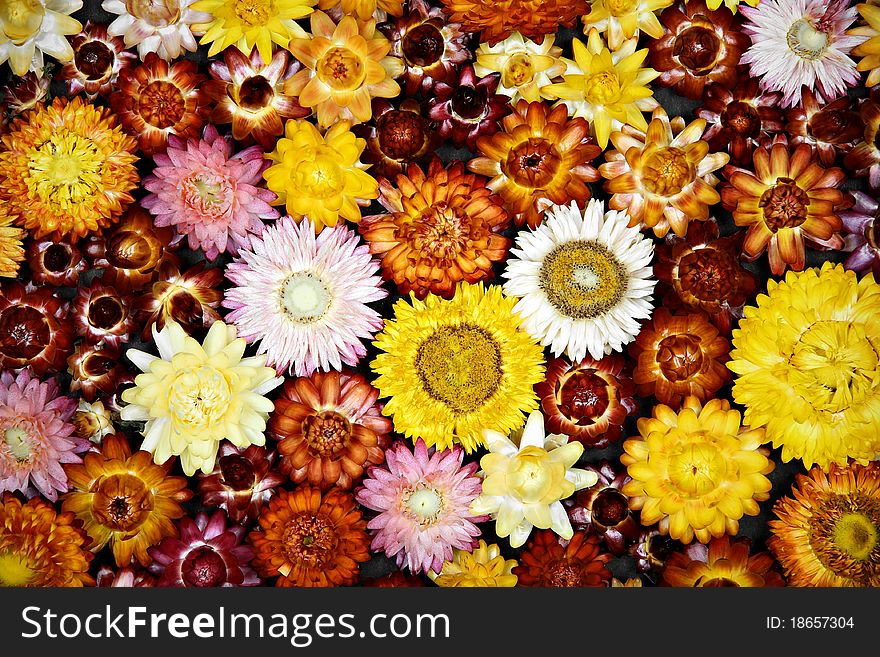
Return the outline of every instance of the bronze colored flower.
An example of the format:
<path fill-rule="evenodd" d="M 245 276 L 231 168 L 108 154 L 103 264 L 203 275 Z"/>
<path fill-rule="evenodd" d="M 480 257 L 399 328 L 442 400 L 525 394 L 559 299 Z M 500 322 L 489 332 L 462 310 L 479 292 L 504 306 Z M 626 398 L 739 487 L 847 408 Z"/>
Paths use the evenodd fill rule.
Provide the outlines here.
<path fill-rule="evenodd" d="M 612 575 L 606 566 L 612 555 L 608 553 L 600 553 L 599 537 L 580 531 L 575 532 L 571 540 L 560 539 L 552 530 L 539 530 L 534 532 L 525 550 L 519 557 L 519 565 L 513 568 L 513 572 L 518 578 L 518 585 L 530 587 L 607 587 Z"/>
<path fill-rule="evenodd" d="M 751 553 L 750 539 L 743 537 L 732 539 L 728 536 L 710 540 L 708 545 L 693 543 L 689 545 L 681 552 L 676 552 L 671 555 L 662 574 L 664 584 L 676 587 L 779 587 L 785 585 L 785 581 L 776 569 L 774 559 L 766 552 Z"/>
<path fill-rule="evenodd" d="M 589 13 L 590 3 L 586 0 L 504 0 L 500 3 L 489 0 L 442 0 L 446 13 L 451 21 L 462 23 L 463 29 L 469 32 L 480 32 L 481 39 L 493 45 L 516 32 L 535 40 L 540 40 L 544 35 L 556 33 L 561 26 L 572 28 L 578 18 Z"/>
<path fill-rule="evenodd" d="M 118 347 L 102 344 L 90 345 L 84 342 L 78 345 L 67 360 L 68 370 L 72 377 L 70 388 L 72 392 L 81 391 L 82 397 L 91 403 L 100 393 L 111 395 L 123 384 L 132 380 L 131 375 L 122 364 Z"/>
<path fill-rule="evenodd" d="M 624 554 L 628 546 L 638 539 L 641 528 L 629 508 L 628 497 L 619 490 L 631 479 L 624 467 L 619 473 L 609 461 L 603 460 L 597 465 L 585 464 L 584 469 L 595 473 L 599 478 L 596 484 L 580 491 L 572 498 L 564 502 L 570 520 L 574 529 L 597 534 L 612 553 L 617 556 Z"/>
<path fill-rule="evenodd" d="M 846 154 L 842 164 L 858 178 L 866 178 L 871 189 L 876 190 L 880 189 L 880 90 L 873 90 L 869 98 L 863 101 L 859 109 L 859 114 L 864 125 L 864 131 L 862 135 L 862 141 Z"/>
<path fill-rule="evenodd" d="M 76 287 L 80 273 L 84 272 L 88 267 L 76 242 L 72 237 L 62 238 L 56 233 L 39 239 L 32 240 L 27 246 L 26 255 L 33 282 L 40 285 L 50 285 L 58 287 L 67 286 Z"/>
<path fill-rule="evenodd" d="M 18 369 L 29 366 L 37 377 L 61 369 L 72 349 L 73 329 L 69 317 L 69 305 L 47 287 L 27 288 L 18 281 L 0 284 L 0 369 Z"/>
<path fill-rule="evenodd" d="M 114 287 L 105 285 L 96 277 L 88 287 L 84 286 L 79 287 L 72 309 L 74 328 L 77 335 L 83 338 L 87 344 L 97 344 L 102 342 L 111 347 L 119 347 L 120 343 L 128 342 L 135 323 L 132 311 L 132 299 L 127 295 L 121 295 Z"/>
<path fill-rule="evenodd" d="M 205 268 L 204 263 L 200 263 L 181 273 L 177 265 L 168 259 L 158 266 L 156 279 L 148 289 L 136 297 L 134 304 L 139 319 L 143 324 L 142 339 L 148 340 L 154 323 L 159 331 L 164 327 L 168 319 L 175 321 L 189 334 L 199 329 L 206 328 L 219 319 L 218 308 L 223 296 L 219 288 L 223 278 L 222 268 Z"/>
<path fill-rule="evenodd" d="M 131 70 L 138 60 L 137 54 L 126 50 L 124 39 L 118 36 L 109 37 L 106 25 L 87 22 L 81 33 L 69 39 L 75 56 L 63 66 L 57 75 L 58 79 L 66 81 L 67 92 L 71 97 L 84 91 L 89 99 L 95 99 L 98 95 L 109 96 L 122 70 Z"/>
<path fill-rule="evenodd" d="M 353 128 L 353 132 L 366 140 L 367 146 L 361 157 L 362 162 L 370 165 L 370 176 L 391 178 L 405 171 L 410 164 L 425 164 L 430 155 L 440 144 L 440 140 L 430 121 L 422 116 L 419 104 L 411 98 L 404 100 L 398 109 L 385 99 L 375 98 L 372 102 L 373 120 L 368 124 L 359 124 Z"/>
<path fill-rule="evenodd" d="M 838 153 L 848 153 L 864 133 L 864 124 L 858 112 L 854 110 L 852 101 L 847 95 L 829 103 L 821 104 L 812 90 L 805 85 L 802 89 L 802 101 L 800 105 L 786 111 L 786 131 L 792 145 L 807 143 L 814 147 L 818 153 L 820 163 L 826 167 L 833 165 Z"/>

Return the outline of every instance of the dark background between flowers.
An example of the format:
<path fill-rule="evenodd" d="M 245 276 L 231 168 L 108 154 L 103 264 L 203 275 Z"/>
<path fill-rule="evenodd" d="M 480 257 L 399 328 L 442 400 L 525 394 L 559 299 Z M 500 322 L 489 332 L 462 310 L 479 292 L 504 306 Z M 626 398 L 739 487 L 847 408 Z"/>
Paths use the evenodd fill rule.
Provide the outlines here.
<path fill-rule="evenodd" d="M 755 517 L 744 516 L 740 523 L 739 535 L 751 538 L 755 550 L 763 550 L 770 534 L 767 522 L 773 517 L 772 508 L 776 500 L 789 493 L 796 474 L 806 472 L 800 461 L 782 463 L 779 449 L 773 449 L 771 456 L 777 467 L 769 476 L 773 486 L 770 499 L 761 504 L 761 513 Z M 618 466 L 623 440 L 629 436 L 637 435 L 636 418 L 650 415 L 656 400 L 652 397 L 636 397 L 641 409 L 636 415 L 627 418 L 622 438 L 605 449 L 586 449 L 581 461 L 585 463 L 597 463 L 605 458 Z M 688 100 L 655 83 L 651 84 L 655 96 L 671 117 L 679 114 L 689 122 L 700 102 Z M 72 15 L 83 23 L 87 21 L 109 24 L 115 17 L 101 9 L 101 0 L 84 0 L 84 7 Z M 361 569 L 361 578 L 382 576 L 394 570 L 395 564 L 383 555 L 374 555 Z M 633 557 L 626 555 L 612 559 L 608 566 L 614 576 L 622 579 L 638 576 Z M 494 520 L 480 525 L 487 543 L 498 543 L 507 557 L 514 558 L 522 550 L 511 548 L 507 539 L 499 539 L 494 533 Z M 393 282 L 386 282 L 384 286 L 390 294 L 386 299 L 370 304 L 385 318 L 393 317 L 393 305 L 400 297 Z M 842 262 L 844 254 L 832 251 L 821 252 L 808 248 L 806 254 L 806 267 L 819 266 L 825 261 Z M 465 149 L 457 149 L 445 143 L 436 151 L 445 164 L 458 159 L 467 162 L 477 154 Z M 127 434 L 134 450 L 142 442 L 141 423 L 115 421 L 116 429 Z M 564 56 L 571 57 L 571 40 L 573 36 L 583 37 L 579 24 L 575 29 L 561 28 L 556 37 L 556 44 L 562 47 Z M 765 254 L 755 262 L 746 265 L 760 280 L 760 292 L 766 292 L 766 282 L 771 275 Z M 738 231 L 731 217 L 719 204 L 711 210 L 718 221 L 722 236 Z M 371 381 L 375 379 L 368 365 L 378 352 L 367 343 L 367 354 L 355 369 Z M 178 253 L 185 267 L 205 260 L 203 252 L 190 250 L 184 247 Z M 187 53 L 185 57 L 198 63 L 201 73 L 207 74 L 207 47 L 200 47 L 196 53 Z M 110 550 L 104 549 L 96 557 L 90 570 L 94 573 L 102 565 L 114 565 Z M 189 487 L 195 492 L 194 499 L 184 505 L 190 517 L 201 509 L 194 476 Z M 139 152 L 138 169 L 142 179 L 152 171 L 153 159 Z M 135 330 L 131 342 L 123 347 L 134 347 L 155 353 L 154 345 L 139 341 L 140 330 Z M 601 180 L 590 185 L 594 197 L 607 201 L 608 196 L 602 189 Z M 224 268 L 232 260 L 226 253 L 208 266 Z M 51 96 L 65 95 L 64 83 L 55 81 L 51 88 Z M 375 201 L 371 207 L 362 211 L 364 216 L 383 212 L 383 208 Z M 83 274 L 79 283 L 88 284 L 101 270 L 93 270 Z M 4 83 L 12 77 L 8 65 L 0 68 L 0 82 Z M 74 288 L 61 288 L 58 293 L 68 300 L 75 296 Z M 490 284 L 498 284 L 504 262 L 495 264 L 495 277 Z M 717 396 L 732 401 L 729 385 L 718 391 Z M 59 377 L 63 392 L 68 389 L 69 375 L 62 373 Z M 479 46 L 479 35 L 474 34 L 469 43 L 472 53 Z M 844 185 L 848 189 L 861 189 L 861 181 L 850 180 Z M 657 577 L 649 574 L 641 577 L 645 585 L 655 584 Z M 513 240 L 519 229 L 512 226 L 503 233 Z M 145 196 L 145 190 L 140 186 L 133 192 L 137 201 Z M 125 358 L 124 363 L 134 375 L 138 370 Z M 229 134 L 229 125 L 217 126 L 222 134 Z M 466 457 L 466 461 L 478 459 L 482 451 Z M 179 465 L 175 464 L 172 474 L 182 475 Z M 648 37 L 643 37 L 639 45 L 646 48 Z M 597 167 L 604 160 L 601 154 L 594 163 Z M 861 95 L 863 89 L 850 90 L 853 95 Z M 267 437 L 267 447 L 274 447 L 274 441 Z M 107 104 L 105 99 L 97 98 L 95 104 Z M 284 487 L 293 488 L 295 484 L 288 482 Z M 280 388 L 269 395 L 273 399 Z M 308 19 L 299 22 L 307 27 Z M 547 358 L 552 358 L 552 354 L 545 350 Z M 255 352 L 250 346 L 247 353 Z M 227 311 L 221 308 L 224 317 Z"/>

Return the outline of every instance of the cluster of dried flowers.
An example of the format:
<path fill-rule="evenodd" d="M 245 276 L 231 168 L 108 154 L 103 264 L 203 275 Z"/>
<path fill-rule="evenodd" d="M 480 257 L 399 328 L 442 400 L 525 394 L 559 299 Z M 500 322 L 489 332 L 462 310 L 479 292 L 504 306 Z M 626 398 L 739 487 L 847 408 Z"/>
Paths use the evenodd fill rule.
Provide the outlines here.
<path fill-rule="evenodd" d="M 85 0 L 4 0 L 0 8 L 0 391 L 0 586 L 643 586 L 880 586 L 880 247 L 880 0 L 510 0 Z M 745 537 L 740 520 L 759 515 L 762 528 Z"/>

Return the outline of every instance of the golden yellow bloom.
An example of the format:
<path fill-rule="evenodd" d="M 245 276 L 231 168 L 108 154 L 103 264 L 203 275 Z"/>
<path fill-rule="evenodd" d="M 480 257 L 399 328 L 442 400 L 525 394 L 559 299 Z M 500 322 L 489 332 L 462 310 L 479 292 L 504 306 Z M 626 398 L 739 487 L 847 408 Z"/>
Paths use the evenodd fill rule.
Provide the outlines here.
<path fill-rule="evenodd" d="M 392 98 L 400 94 L 400 88 L 393 78 L 403 73 L 403 64 L 400 58 L 387 56 L 392 43 L 376 30 L 376 21 L 372 19 L 360 23 L 350 16 L 344 16 L 337 25 L 324 12 L 318 11 L 311 15 L 312 36 L 291 39 L 288 48 L 305 67 L 284 83 L 284 93 L 297 97 L 302 107 L 315 108 L 319 125 L 325 129 L 343 118 L 355 123 L 368 121 L 372 117 L 371 97 Z"/>
<path fill-rule="evenodd" d="M 612 53 L 605 45 L 597 30 L 591 28 L 586 45 L 576 38 L 572 42 L 575 60 L 564 60 L 567 66 L 562 76 L 564 82 L 547 85 L 540 90 L 549 97 L 560 99 L 568 108 L 572 116 L 586 118 L 592 122 L 594 134 L 602 150 L 606 147 L 612 130 L 620 130 L 623 125 L 630 125 L 644 132 L 649 128 L 642 111 L 651 111 L 659 106 L 648 83 L 660 75 L 653 68 L 640 68 L 648 54 L 647 48 L 636 51 L 637 39 L 627 40 L 621 48 Z"/>
<path fill-rule="evenodd" d="M 880 466 L 874 462 L 867 466 L 852 464 L 846 467 L 831 466 L 827 473 L 816 467 L 806 475 L 799 474 L 792 489 L 792 497 L 781 498 L 773 508 L 778 519 L 769 522 L 772 535 L 767 544 L 782 566 L 791 586 L 840 587 L 880 587 Z"/>
<path fill-rule="evenodd" d="M 711 10 L 716 10 L 721 6 L 722 2 L 731 12 L 736 13 L 738 5 L 744 2 L 746 4 L 752 7 L 757 6 L 761 0 L 705 0 L 707 7 Z M 685 0 L 687 3 L 689 0 Z"/>
<path fill-rule="evenodd" d="M 8 213 L 5 205 L 0 204 L 0 277 L 6 277 L 13 278 L 17 276 L 19 264 L 24 258 L 24 251 L 21 240 L 28 234 L 23 229 L 12 226 L 14 217 Z"/>
<path fill-rule="evenodd" d="M 745 407 L 745 422 L 753 427 L 766 427 L 766 440 L 782 450 L 782 460 L 802 459 L 807 468 L 814 463 L 825 469 L 833 462 L 845 466 L 849 457 L 863 464 L 875 458 L 880 449 L 880 288 L 871 273 L 858 280 L 854 272 L 826 262 L 820 270 L 810 269 L 800 273 L 789 272 L 783 281 L 767 280 L 767 294 L 758 296 L 757 307 L 746 306 L 744 318 L 733 332 L 733 349 L 728 367 L 738 375 L 733 388 L 733 400 Z"/>
<path fill-rule="evenodd" d="M 485 541 L 481 539 L 478 547 L 471 552 L 458 549 L 454 550 L 453 559 L 445 562 L 439 575 L 430 570 L 426 573 L 439 587 L 515 587 L 518 578 L 511 570 L 519 564 L 516 559 L 505 560 L 497 544 L 488 545 Z"/>
<path fill-rule="evenodd" d="M 295 218 L 310 217 L 318 233 L 325 226 L 335 226 L 341 218 L 357 223 L 361 218 L 360 206 L 368 206 L 371 199 L 379 197 L 378 182 L 364 170 L 368 166 L 360 163 L 359 158 L 367 144 L 364 139 L 355 137 L 347 121 L 341 121 L 332 126 L 323 136 L 311 122 L 303 120 L 291 120 L 286 123 L 285 136 L 278 140 L 275 151 L 266 156 L 275 163 L 263 173 L 268 186 L 278 197 L 272 204 L 286 206 L 287 212 Z"/>
<path fill-rule="evenodd" d="M 625 40 L 637 36 L 640 31 L 655 39 L 663 35 L 664 29 L 654 12 L 672 5 L 673 0 L 593 0 L 590 13 L 582 18 L 585 30 L 593 28 L 604 34 L 611 49 L 616 50 L 622 46 Z"/>
<path fill-rule="evenodd" d="M 343 14 L 354 17 L 361 21 L 366 21 L 373 17 L 377 11 L 383 11 L 393 16 L 398 17 L 402 16 L 404 0 L 319 0 L 318 5 L 320 9 L 325 10 L 340 7 Z"/>
<path fill-rule="evenodd" d="M 512 106 L 520 99 L 534 102 L 551 96 L 542 92 L 542 88 L 565 71 L 566 65 L 561 57 L 562 49 L 554 44 L 555 35 L 546 35 L 540 45 L 524 37 L 518 32 L 514 32 L 511 36 L 493 46 L 486 42 L 481 43 L 477 51 L 474 66 L 475 73 L 482 78 L 496 71 L 502 75 L 496 93 L 508 95 Z"/>
<path fill-rule="evenodd" d="M 8 60 L 14 76 L 24 76 L 29 70 L 40 72 L 44 67 L 44 53 L 56 58 L 60 62 L 70 62 L 74 56 L 73 48 L 65 37 L 77 34 L 83 29 L 81 23 L 68 15 L 82 7 L 82 0 L 1 0 L 0 5 L 0 66 Z"/>
<path fill-rule="evenodd" d="M 193 32 L 204 33 L 200 41 L 201 45 L 211 44 L 208 54 L 210 58 L 234 44 L 244 53 L 250 53 L 255 45 L 264 63 L 272 60 L 273 43 L 286 48 L 291 38 L 305 36 L 305 32 L 295 21 L 311 14 L 316 0 L 199 0 L 191 5 L 191 10 L 211 13 L 213 20 L 208 23 L 193 25 Z"/>
<path fill-rule="evenodd" d="M 720 202 L 721 197 L 714 187 L 720 182 L 714 172 L 728 163 L 730 156 L 725 153 L 709 153 L 709 143 L 702 139 L 706 124 L 705 119 L 697 119 L 686 126 L 683 117 L 676 117 L 671 121 L 663 108 L 657 108 L 646 133 L 638 133 L 632 130 L 616 131 L 611 134 L 611 141 L 616 149 L 605 152 L 606 163 L 599 167 L 600 174 L 608 179 L 603 188 L 612 195 L 608 206 L 615 210 L 627 210 L 630 217 L 629 225 L 652 228 L 656 237 L 664 237 L 671 228 L 678 237 L 685 237 L 689 221 L 706 220 L 709 216 L 709 207 Z"/>
<path fill-rule="evenodd" d="M 266 355 L 243 358 L 246 340 L 236 337 L 236 328 L 219 321 L 213 323 L 201 345 L 171 319 L 161 331 L 152 330 L 160 358 L 136 349 L 129 349 L 125 354 L 143 373 L 135 378 L 135 387 L 126 389 L 120 397 L 129 405 L 122 408 L 121 419 L 132 421 L 146 421 L 141 449 L 152 453 L 156 464 L 164 464 L 172 455 L 180 455 L 182 470 L 190 477 L 200 468 L 206 475 L 212 471 L 220 441 L 227 439 L 237 447 L 265 444 L 266 419 L 275 405 L 263 395 L 281 384 L 283 377 L 276 377 L 274 369 L 265 367 Z"/>
<path fill-rule="evenodd" d="M 57 230 L 62 236 L 70 233 L 79 237 L 108 226 L 133 199 L 130 192 L 138 182 L 135 154 L 136 140 L 123 132 L 109 109 L 96 107 L 77 97 L 71 100 L 58 96 L 50 107 L 40 106 L 12 123 L 11 130 L 3 136 L 0 151 L 0 201 L 19 224 L 30 230 L 36 239 Z"/>
<path fill-rule="evenodd" d="M 869 71 L 867 79 L 864 84 L 867 89 L 880 83 L 880 0 L 870 0 L 856 5 L 858 12 L 867 24 L 846 31 L 848 35 L 867 37 L 867 39 L 852 49 L 852 54 L 863 58 L 858 62 L 857 70 L 862 72 Z"/>
<path fill-rule="evenodd" d="M 767 450 L 759 447 L 764 440 L 762 429 L 743 429 L 739 411 L 731 409 L 728 400 L 712 399 L 703 407 L 695 397 L 687 397 L 679 414 L 663 404 L 654 407 L 653 418 L 640 418 L 637 425 L 641 436 L 626 441 L 621 459 L 632 479 L 621 491 L 629 497 L 631 508 L 641 510 L 641 521 L 646 527 L 658 522 L 660 532 L 687 544 L 696 539 L 703 543 L 726 534 L 736 535 L 742 515 L 757 515 L 760 511 L 758 503 L 769 498 L 772 482 L 765 476 L 774 469 L 774 462 L 767 458 Z"/>
<path fill-rule="evenodd" d="M 394 318 L 386 320 L 384 329 L 373 342 L 380 352 L 370 365 L 378 376 L 373 383 L 384 397 L 390 397 L 383 410 L 384 415 L 392 416 L 395 430 L 415 440 L 420 437 L 430 446 L 446 449 L 459 442 L 469 454 L 483 444 L 483 429 L 489 429 L 506 434 L 524 425 L 524 415 L 539 406 L 532 386 L 544 377 L 543 351 L 520 326 L 522 319 L 512 311 L 517 299 L 504 296 L 499 286 L 474 285 L 462 283 L 450 301 L 431 294 L 423 302 L 411 295 L 411 304 L 402 298 L 394 305 Z"/>
<path fill-rule="evenodd" d="M 482 494 L 471 504 L 471 511 L 476 514 L 489 514 L 496 520 L 496 534 L 500 537 L 510 537 L 510 545 L 515 548 L 524 545 L 534 528 L 550 529 L 562 538 L 568 540 L 575 534 L 566 511 L 561 502 L 577 491 L 594 485 L 599 480 L 596 472 L 573 468 L 585 448 L 581 442 L 568 442 L 568 436 L 545 433 L 543 416 L 540 411 L 533 411 L 530 416 L 516 444 L 502 433 L 489 429 L 483 431 L 488 453 L 481 458 Z"/>
<path fill-rule="evenodd" d="M 72 513 L 57 514 L 52 505 L 39 497 L 35 497 L 24 503 L 10 493 L 4 493 L 0 499 L 0 587 L 71 587 L 94 586 L 94 580 L 88 573 L 89 564 L 94 556 L 86 549 L 91 542 Z"/>

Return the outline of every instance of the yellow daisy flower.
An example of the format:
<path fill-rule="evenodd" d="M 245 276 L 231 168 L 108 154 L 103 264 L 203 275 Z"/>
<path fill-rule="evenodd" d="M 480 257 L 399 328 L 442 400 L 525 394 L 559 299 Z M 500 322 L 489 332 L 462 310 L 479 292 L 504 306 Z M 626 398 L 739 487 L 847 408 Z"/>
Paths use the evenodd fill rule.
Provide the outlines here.
<path fill-rule="evenodd" d="M 684 543 L 691 543 L 695 538 L 703 543 L 726 534 L 736 535 L 742 515 L 757 515 L 760 511 L 758 502 L 768 500 L 772 482 L 765 476 L 774 470 L 774 463 L 760 446 L 765 439 L 762 429 L 743 429 L 739 411 L 731 409 L 728 400 L 712 399 L 703 407 L 696 397 L 687 397 L 679 414 L 663 404 L 654 407 L 653 418 L 640 418 L 638 422 L 639 436 L 626 441 L 621 459 L 632 479 L 621 490 L 629 498 L 630 508 L 641 510 L 640 520 L 645 527 L 659 522 L 659 532 Z"/>
<path fill-rule="evenodd" d="M 445 449 L 458 442 L 469 453 L 483 445 L 483 429 L 489 429 L 506 434 L 524 425 L 525 415 L 539 406 L 532 386 L 544 378 L 543 351 L 520 326 L 522 319 L 512 311 L 517 299 L 504 296 L 499 286 L 460 284 L 453 299 L 447 301 L 430 294 L 423 302 L 411 295 L 411 304 L 402 298 L 394 305 L 394 318 L 388 320 L 374 343 L 380 352 L 370 365 L 378 376 L 373 383 L 383 397 L 390 397 L 382 413 L 392 417 L 396 431 L 413 439 L 422 438 L 427 445 Z"/>
<path fill-rule="evenodd" d="M 654 13 L 673 4 L 673 0 L 592 0 L 590 14 L 581 17 L 586 31 L 594 28 L 605 35 L 609 46 L 613 51 L 620 48 L 626 40 L 639 35 L 640 31 L 655 39 L 664 35 L 664 28 Z"/>
<path fill-rule="evenodd" d="M 643 113 L 659 107 L 648 84 L 660 74 L 653 68 L 640 68 L 649 53 L 647 48 L 636 51 L 637 39 L 626 40 L 621 48 L 611 52 L 606 46 L 597 30 L 591 28 L 586 45 L 576 38 L 572 42 L 575 61 L 565 59 L 566 69 L 562 76 L 563 82 L 547 85 L 540 91 L 552 98 L 557 98 L 568 107 L 571 116 L 586 118 L 592 122 L 594 134 L 601 148 L 606 148 L 612 130 L 619 130 L 625 125 L 630 125 L 643 132 L 647 131 L 648 125 Z"/>
<path fill-rule="evenodd" d="M 745 422 L 753 427 L 766 427 L 766 440 L 782 449 L 782 460 L 802 459 L 807 468 L 814 463 L 825 469 L 833 462 L 845 466 L 849 458 L 865 464 L 880 452 L 880 288 L 871 273 L 858 280 L 855 273 L 826 262 L 821 268 L 788 273 L 783 281 L 769 280 L 767 295 L 758 295 L 757 306 L 745 307 L 745 316 L 733 334 L 733 349 L 728 367 L 738 375 L 733 388 L 733 400 L 745 407 Z"/>
<path fill-rule="evenodd" d="M 439 587 L 515 587 L 518 578 L 511 570 L 518 565 L 517 559 L 504 559 L 498 544 L 489 545 L 481 539 L 477 548 L 470 552 L 458 549 L 454 550 L 452 560 L 445 562 L 439 574 L 429 570 L 427 574 Z"/>
<path fill-rule="evenodd" d="M 497 93 L 511 97 L 510 105 L 514 106 L 520 98 L 534 102 L 551 96 L 542 92 L 542 88 L 565 71 L 566 65 L 561 57 L 562 49 L 554 44 L 554 35 L 546 35 L 540 45 L 522 36 L 518 31 L 506 39 L 493 46 L 486 42 L 481 43 L 476 53 L 474 71 L 480 78 L 495 72 L 501 73 Z"/>
<path fill-rule="evenodd" d="M 243 358 L 246 340 L 236 337 L 236 329 L 219 320 L 213 323 L 202 345 L 186 334 L 179 324 L 169 319 L 161 332 L 153 328 L 153 335 L 160 357 L 130 348 L 125 354 L 143 373 L 136 377 L 134 387 L 126 389 L 121 396 L 128 405 L 121 410 L 121 419 L 131 421 L 146 421 L 141 449 L 152 453 L 155 463 L 163 464 L 173 455 L 180 456 L 183 471 L 190 477 L 200 468 L 205 474 L 212 472 L 220 441 L 227 439 L 238 448 L 265 444 L 266 419 L 275 405 L 263 395 L 281 384 L 283 378 L 275 376 L 275 370 L 265 366 L 266 355 Z"/>
<path fill-rule="evenodd" d="M 869 0 L 867 2 L 856 5 L 858 12 L 867 24 L 848 30 L 847 35 L 867 37 L 867 39 L 852 49 L 852 54 L 862 58 L 858 63 L 857 70 L 863 72 L 868 70 L 869 74 L 864 86 L 870 88 L 880 83 L 880 0 Z"/>
<path fill-rule="evenodd" d="M 93 106 L 78 97 L 71 100 L 59 97 L 48 107 L 40 106 L 14 122 L 0 145 L 0 201 L 13 216 L 37 238 L 56 231 L 64 235 L 69 233 L 79 237 L 109 226 L 133 199 L 130 193 L 136 186 L 139 176 L 134 165 L 138 158 L 134 154 L 137 141 L 122 131 L 110 109 Z"/>
<path fill-rule="evenodd" d="M 325 13 L 318 11 L 311 15 L 312 36 L 291 39 L 288 48 L 305 67 L 284 83 L 285 94 L 296 96 L 303 107 L 315 108 L 319 125 L 325 129 L 343 118 L 355 123 L 368 121 L 372 117 L 371 97 L 394 98 L 400 93 L 400 88 L 393 78 L 403 73 L 403 63 L 400 58 L 387 56 L 392 43 L 376 30 L 376 21 L 372 19 L 360 23 L 350 16 L 343 16 L 338 25 Z"/>
<path fill-rule="evenodd" d="M 285 205 L 288 213 L 294 218 L 311 217 L 317 233 L 325 226 L 335 226 L 341 218 L 354 222 L 361 221 L 361 206 L 368 206 L 371 199 L 379 198 L 378 182 L 364 170 L 368 167 L 358 160 L 366 145 L 365 139 L 357 138 L 351 131 L 349 122 L 341 121 L 333 125 L 323 136 L 313 124 L 304 120 L 291 120 L 286 123 L 285 136 L 278 140 L 275 151 L 266 156 L 275 163 L 263 173 L 268 187 L 278 196 L 273 205 Z"/>
<path fill-rule="evenodd" d="M 286 48 L 291 38 L 303 37 L 307 34 L 295 21 L 310 15 L 317 0 L 199 0 L 189 7 L 193 10 L 211 14 L 213 21 L 193 25 L 193 31 L 197 33 L 205 32 L 199 43 L 203 45 L 211 44 L 208 54 L 210 58 L 234 44 L 241 52 L 250 53 L 255 45 L 263 62 L 272 61 L 273 43 Z"/>

